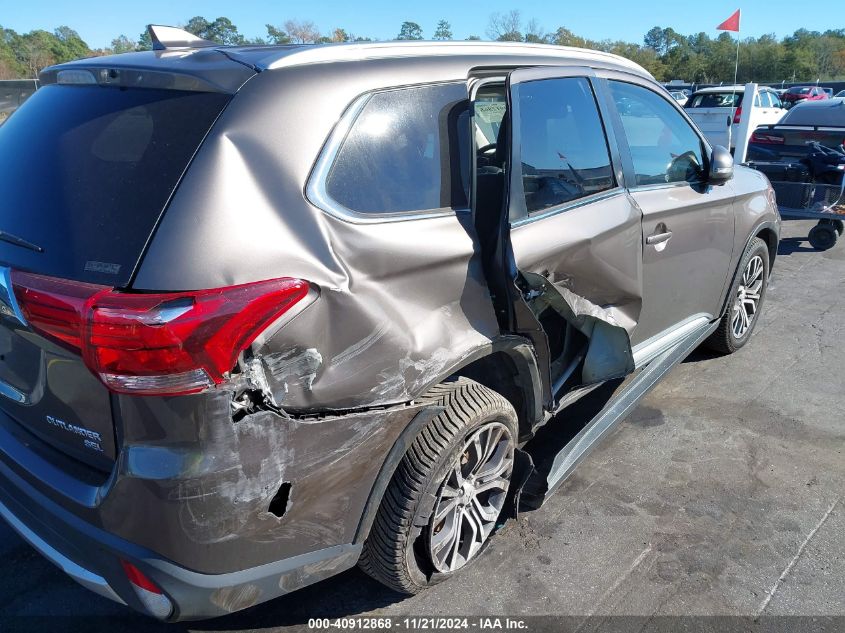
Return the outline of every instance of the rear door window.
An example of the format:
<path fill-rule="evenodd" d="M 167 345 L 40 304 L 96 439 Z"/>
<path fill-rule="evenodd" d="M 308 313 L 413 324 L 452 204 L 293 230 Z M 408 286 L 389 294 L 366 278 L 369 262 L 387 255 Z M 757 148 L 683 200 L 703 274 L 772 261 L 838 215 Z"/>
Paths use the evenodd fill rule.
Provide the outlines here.
<path fill-rule="evenodd" d="M 609 81 L 611 92 L 622 121 L 634 168 L 636 185 L 649 185 L 679 182 L 697 183 L 703 180 L 704 153 L 702 141 L 691 126 L 672 104 L 655 92 L 641 86 L 617 81 Z"/>
<path fill-rule="evenodd" d="M 519 114 L 519 141 L 522 177 L 526 211 L 531 214 L 616 187 L 606 137 L 593 92 L 588 80 L 582 77 L 567 77 L 524 82 L 514 86 L 514 98 L 518 100 Z"/>
<path fill-rule="evenodd" d="M 231 95 L 156 89 L 133 89 L 88 85 L 48 85 L 35 92 L 0 129 L 0 229 L 40 248 L 40 252 L 0 241 L 0 262 L 46 275 L 117 286 L 126 284 L 163 209 L 207 131 L 230 99 Z"/>
<path fill-rule="evenodd" d="M 359 214 L 391 214 L 468 208 L 469 204 L 470 124 L 468 97 L 465 84 L 455 84 L 424 86 L 386 91 L 373 94 L 366 103 L 339 149 L 326 179 L 325 187 L 329 197 L 350 211 Z"/>

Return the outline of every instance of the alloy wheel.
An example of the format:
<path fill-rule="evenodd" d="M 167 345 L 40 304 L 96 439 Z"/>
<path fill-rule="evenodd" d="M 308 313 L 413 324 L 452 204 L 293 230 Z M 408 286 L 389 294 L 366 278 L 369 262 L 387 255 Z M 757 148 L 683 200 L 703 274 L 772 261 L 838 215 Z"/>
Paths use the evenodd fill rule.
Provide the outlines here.
<path fill-rule="evenodd" d="M 742 339 L 750 328 L 756 315 L 760 303 L 764 280 L 764 264 L 761 255 L 755 255 L 748 263 L 743 273 L 732 310 L 731 330 L 736 339 Z"/>
<path fill-rule="evenodd" d="M 443 573 L 452 572 L 466 565 L 480 550 L 494 528 L 505 501 L 513 469 L 515 444 L 510 430 L 501 422 L 492 422 L 477 429 L 466 440 L 463 448 L 441 484 L 429 527 L 429 554 L 436 570 Z"/>

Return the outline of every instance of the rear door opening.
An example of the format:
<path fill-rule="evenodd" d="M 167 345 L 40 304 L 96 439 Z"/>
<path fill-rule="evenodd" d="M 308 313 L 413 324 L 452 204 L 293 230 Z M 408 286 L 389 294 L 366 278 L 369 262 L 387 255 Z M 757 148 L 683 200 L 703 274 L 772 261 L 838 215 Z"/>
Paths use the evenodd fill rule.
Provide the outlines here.
<path fill-rule="evenodd" d="M 634 370 L 629 336 L 638 321 L 642 290 L 641 215 L 625 194 L 621 166 L 615 154 L 612 132 L 605 124 L 593 82 L 594 71 L 585 68 L 547 69 L 517 69 L 505 79 L 487 79 L 476 84 L 473 93 L 474 136 L 476 145 L 474 216 L 486 273 L 501 329 L 531 338 L 541 367 L 547 409 L 553 410 L 572 389 L 626 375 Z"/>
<path fill-rule="evenodd" d="M 25 317 L 15 293 L 26 292 L 26 279 L 46 278 L 67 296 L 88 296 L 92 288 L 126 288 L 156 225 L 180 179 L 205 136 L 232 96 L 224 93 L 97 84 L 93 71 L 73 70 L 72 84 L 52 83 L 37 91 L 0 129 L 0 279 L 0 411 L 55 448 L 98 469 L 108 470 L 117 453 L 109 390 L 85 367 L 79 350 L 68 344 L 60 333 L 78 328 L 78 315 L 49 300 L 39 318 L 48 322 L 54 337 L 35 330 Z M 22 273 L 18 286 L 14 288 L 15 272 Z"/>

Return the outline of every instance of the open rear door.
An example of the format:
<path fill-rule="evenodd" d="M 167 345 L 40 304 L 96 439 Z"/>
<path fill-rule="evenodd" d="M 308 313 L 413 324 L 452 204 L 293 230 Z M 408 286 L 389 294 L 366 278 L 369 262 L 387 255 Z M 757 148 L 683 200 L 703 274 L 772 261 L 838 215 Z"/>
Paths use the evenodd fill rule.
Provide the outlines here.
<path fill-rule="evenodd" d="M 473 111 L 476 148 L 474 218 L 488 282 L 502 331 L 523 335 L 533 341 L 543 377 L 548 409 L 552 410 L 574 388 L 623 376 L 635 370 L 629 339 L 640 315 L 642 292 L 641 214 L 626 192 L 612 125 L 600 98 L 604 85 L 591 68 L 546 68 L 518 69 L 505 78 L 479 80 L 473 87 Z"/>

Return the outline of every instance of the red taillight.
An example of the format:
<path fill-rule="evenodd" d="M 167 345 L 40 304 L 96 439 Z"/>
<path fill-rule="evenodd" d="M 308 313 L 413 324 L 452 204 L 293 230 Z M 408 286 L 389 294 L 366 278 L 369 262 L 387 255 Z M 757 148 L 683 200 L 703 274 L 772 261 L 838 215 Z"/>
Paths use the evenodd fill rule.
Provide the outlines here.
<path fill-rule="evenodd" d="M 781 136 L 763 133 L 764 132 L 754 132 L 750 138 L 750 142 L 761 144 L 785 144 L 785 139 Z"/>
<path fill-rule="evenodd" d="M 12 278 L 15 294 L 20 307 L 26 319 L 35 329 L 75 350 L 81 350 L 82 346 L 83 322 L 86 302 L 91 296 L 108 289 L 102 286 L 68 281 L 37 275 L 12 271 Z"/>
<path fill-rule="evenodd" d="M 81 353 L 87 366 L 114 392 L 168 395 L 195 393 L 225 381 L 225 374 L 233 368 L 239 354 L 255 340 L 259 334 L 307 294 L 309 285 L 303 280 L 284 278 L 214 289 L 174 293 L 130 294 L 95 285 L 65 281 L 26 273 L 12 272 L 15 293 L 24 316 L 34 329 Z"/>
<path fill-rule="evenodd" d="M 738 106 L 735 110 L 733 121 L 734 124 L 739 124 L 741 119 L 742 110 L 742 106 Z"/>

